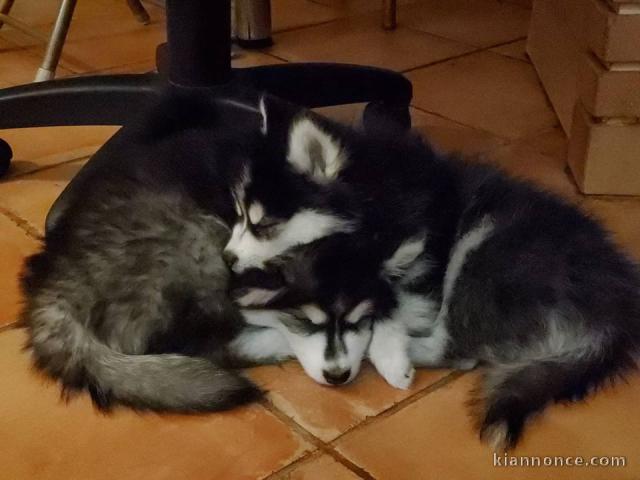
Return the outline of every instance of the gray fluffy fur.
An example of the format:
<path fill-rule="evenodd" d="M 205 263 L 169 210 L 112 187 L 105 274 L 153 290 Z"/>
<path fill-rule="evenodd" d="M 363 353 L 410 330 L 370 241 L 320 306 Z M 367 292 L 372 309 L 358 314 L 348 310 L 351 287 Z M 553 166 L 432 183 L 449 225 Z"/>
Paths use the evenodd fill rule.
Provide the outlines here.
<path fill-rule="evenodd" d="M 143 121 L 142 127 L 131 127 L 128 146 L 118 152 L 134 158 L 108 158 L 107 167 L 89 179 L 56 219 L 55 227 L 48 232 L 43 252 L 29 258 L 23 282 L 27 299 L 22 320 L 29 333 L 29 348 L 38 367 L 61 383 L 65 392 L 87 389 L 98 407 L 105 409 L 118 402 L 135 408 L 189 412 L 224 409 L 256 399 L 262 393 L 246 379 L 220 366 L 228 344 L 242 332 L 243 319 L 227 298 L 228 272 L 220 253 L 230 233 L 223 219 L 233 208 L 221 174 L 222 159 L 235 155 L 242 141 L 230 137 L 216 138 L 220 126 L 216 112 L 172 99 Z M 186 117 L 196 125 L 192 128 L 173 128 L 174 120 Z M 114 150 L 105 149 L 107 158 L 114 155 Z"/>

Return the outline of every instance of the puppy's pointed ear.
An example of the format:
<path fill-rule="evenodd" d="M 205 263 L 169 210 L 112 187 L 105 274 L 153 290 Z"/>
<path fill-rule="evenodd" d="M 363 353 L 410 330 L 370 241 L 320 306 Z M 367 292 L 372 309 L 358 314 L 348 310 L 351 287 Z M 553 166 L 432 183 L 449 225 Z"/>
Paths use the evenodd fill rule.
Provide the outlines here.
<path fill-rule="evenodd" d="M 338 174 L 344 165 L 346 158 L 346 153 L 338 140 L 325 131 L 318 123 L 307 116 L 301 116 L 294 120 L 289 132 L 287 160 L 297 172 L 304 174 L 317 181 L 322 182 L 336 178 Z"/>
<path fill-rule="evenodd" d="M 262 94 L 258 100 L 257 109 L 260 116 L 260 131 L 264 137 L 268 137 L 277 142 L 281 142 L 286 145 L 286 138 L 288 133 L 289 127 L 296 116 L 300 115 L 303 110 L 300 106 L 295 105 L 267 94 Z"/>
<path fill-rule="evenodd" d="M 261 95 L 258 106 L 260 114 L 262 119 L 262 123 L 260 129 L 261 133 L 266 136 L 268 132 L 268 127 L 269 125 L 268 120 L 266 100 L 266 95 Z"/>

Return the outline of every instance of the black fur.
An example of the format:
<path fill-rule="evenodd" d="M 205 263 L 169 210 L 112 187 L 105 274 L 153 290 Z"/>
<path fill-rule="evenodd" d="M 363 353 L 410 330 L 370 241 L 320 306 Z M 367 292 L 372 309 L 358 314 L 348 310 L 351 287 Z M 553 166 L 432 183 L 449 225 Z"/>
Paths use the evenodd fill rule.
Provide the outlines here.
<path fill-rule="evenodd" d="M 87 389 L 97 408 L 108 411 L 115 403 L 135 408 L 189 412 L 225 409 L 258 399 L 263 393 L 247 379 L 221 367 L 223 363 L 232 364 L 225 347 L 244 326 L 240 313 L 227 300 L 227 270 L 220 255 L 228 234 L 228 225 L 235 216 L 229 189 L 241 159 L 262 152 L 259 133 L 260 114 L 212 102 L 209 95 L 185 96 L 167 95 L 154 110 L 120 132 L 96 155 L 55 205 L 43 250 L 27 260 L 22 286 L 27 298 L 22 320 L 30 335 L 28 347 L 38 368 L 61 382 L 64 395 Z"/>
<path fill-rule="evenodd" d="M 300 248 L 315 252 L 316 263 L 327 266 L 312 271 L 328 289 L 343 288 L 347 298 L 352 290 L 379 292 L 382 267 L 402 243 L 426 231 L 424 254 L 415 260 L 429 265 L 427 273 L 403 286 L 398 279 L 387 279 L 392 288 L 443 301 L 443 281 L 457 243 L 486 218 L 491 222 L 490 236 L 468 255 L 456 279 L 448 311 L 441 311 L 438 320 L 445 322 L 449 337 L 443 363 L 474 359 L 488 367 L 487 380 L 479 391 L 484 404 L 479 425 L 484 438 L 506 425 L 502 446 L 515 446 L 528 419 L 551 402 L 581 399 L 590 391 L 635 367 L 640 345 L 640 277 L 637 266 L 621 252 L 597 222 L 571 204 L 528 183 L 510 178 L 495 168 L 436 153 L 415 134 L 369 124 L 369 131 L 353 130 L 310 116 L 344 153 L 345 160 L 336 178 L 317 179 L 312 172 L 299 173 L 286 159 L 286 152 L 267 174 L 261 164 L 251 165 L 253 182 L 247 187 L 248 204 L 257 199 L 268 212 L 286 219 L 302 207 L 310 207 L 353 222 L 356 231 L 319 240 Z M 285 138 L 293 119 L 275 110 L 269 134 L 278 139 Z M 369 266 L 354 268 L 353 253 Z M 336 285 L 329 280 L 337 274 L 349 279 Z M 424 332 L 431 332 L 435 318 L 424 324 Z M 383 302 L 392 313 L 395 302 Z"/>

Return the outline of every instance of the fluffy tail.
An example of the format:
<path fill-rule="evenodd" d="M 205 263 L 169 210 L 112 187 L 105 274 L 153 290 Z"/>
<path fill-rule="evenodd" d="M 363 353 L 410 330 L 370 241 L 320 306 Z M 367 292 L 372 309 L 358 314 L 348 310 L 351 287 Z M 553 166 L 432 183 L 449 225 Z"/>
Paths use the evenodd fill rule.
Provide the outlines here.
<path fill-rule="evenodd" d="M 635 368 L 635 362 L 628 348 L 618 345 L 603 353 L 586 358 L 563 358 L 536 360 L 526 363 L 493 365 L 488 368 L 483 381 L 471 403 L 472 407 L 478 414 L 478 426 L 481 438 L 498 450 L 510 449 L 516 446 L 521 436 L 527 420 L 541 411 L 551 402 L 579 401 L 591 392 L 623 375 L 626 371 Z"/>
<path fill-rule="evenodd" d="M 31 335 L 28 347 L 32 350 L 37 366 L 53 377 L 62 382 L 64 392 L 87 389 L 97 407 L 104 410 L 108 409 L 115 403 L 123 404 L 137 409 L 149 409 L 159 411 L 194 412 L 223 410 L 255 400 L 260 397 L 261 391 L 248 380 L 223 369 L 204 359 L 172 354 L 146 355 L 127 355 L 114 350 L 97 340 L 88 329 L 73 319 L 69 309 L 63 309 L 64 301 L 29 311 L 26 321 Z"/>

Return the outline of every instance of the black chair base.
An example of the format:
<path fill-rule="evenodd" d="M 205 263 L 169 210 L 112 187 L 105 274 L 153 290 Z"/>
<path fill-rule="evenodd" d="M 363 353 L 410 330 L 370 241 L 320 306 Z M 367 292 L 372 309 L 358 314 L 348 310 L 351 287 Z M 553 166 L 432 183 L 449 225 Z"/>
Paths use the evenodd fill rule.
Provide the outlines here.
<path fill-rule="evenodd" d="M 369 119 L 383 115 L 404 127 L 410 127 L 409 103 L 412 97 L 412 84 L 399 73 L 378 68 L 341 64 L 301 63 L 232 69 L 230 65 L 230 0 L 166 0 L 168 42 L 157 49 L 156 58 L 158 73 L 79 77 L 18 86 L 0 90 L 0 129 L 53 126 L 94 125 L 125 125 L 158 101 L 167 90 L 186 92 L 192 91 L 211 96 L 218 100 L 246 98 L 247 92 L 255 99 L 255 93 L 264 92 L 308 108 L 354 103 L 368 103 L 364 116 L 365 129 Z M 49 213 L 46 227 L 48 232 L 66 206 L 89 178 L 100 174 L 110 167 L 109 162 L 120 153 L 125 156 L 134 131 L 124 128 L 103 146 L 82 169 L 56 201 Z M 0 176 L 8 170 L 12 152 L 10 146 L 0 138 Z"/>
<path fill-rule="evenodd" d="M 259 91 L 263 91 L 300 105 L 311 108 L 361 102 L 372 102 L 367 110 L 386 115 L 405 127 L 410 127 L 409 106 L 412 95 L 411 83 L 401 75 L 387 70 L 353 65 L 298 63 L 238 69 L 232 69 L 229 83 L 208 87 L 187 87 L 173 85 L 159 73 L 69 78 L 25 85 L 0 90 L 0 129 L 32 127 L 86 125 L 125 125 L 132 114 L 137 114 L 149 106 L 168 88 L 208 90 L 215 96 L 223 95 L 232 96 L 234 90 L 250 88 Z M 0 149 L 0 176 L 8 167 L 12 150 L 7 146 Z M 365 122 L 369 115 L 365 112 Z"/>
<path fill-rule="evenodd" d="M 0 90 L 0 129 L 31 127 L 85 125 L 124 125 L 131 116 L 148 107 L 167 89 L 210 91 L 212 95 L 232 95 L 233 90 L 248 89 L 263 91 L 291 102 L 309 108 L 364 102 L 374 102 L 396 116 L 398 121 L 403 124 L 407 123 L 408 106 L 411 99 L 411 84 L 401 74 L 377 68 L 340 64 L 297 63 L 238 69 L 232 69 L 229 83 L 207 87 L 188 87 L 173 85 L 158 73 L 80 77 L 23 85 Z"/>

